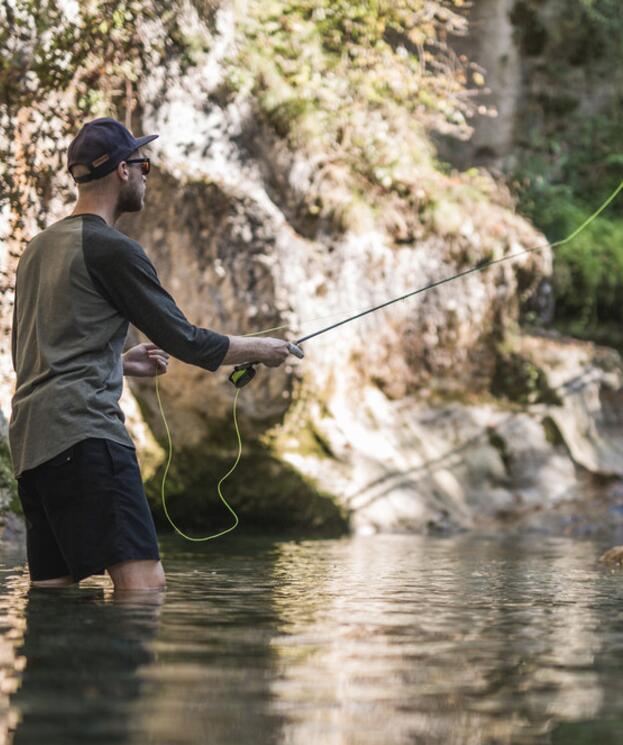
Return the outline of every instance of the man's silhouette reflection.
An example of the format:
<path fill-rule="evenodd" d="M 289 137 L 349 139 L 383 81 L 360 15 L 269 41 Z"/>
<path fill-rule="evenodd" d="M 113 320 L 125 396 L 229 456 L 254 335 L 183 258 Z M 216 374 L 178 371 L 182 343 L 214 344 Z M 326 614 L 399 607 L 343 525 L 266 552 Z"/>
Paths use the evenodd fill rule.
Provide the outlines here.
<path fill-rule="evenodd" d="M 158 629 L 161 606 L 165 593 L 161 591 L 128 591 L 115 593 L 100 587 L 79 588 L 71 587 L 64 589 L 31 589 L 28 594 L 23 645 L 15 651 L 27 659 L 20 686 L 11 699 L 11 706 L 18 716 L 13 741 L 14 745 L 92 743 L 121 744 L 132 740 L 132 704 L 140 694 L 142 682 L 139 668 L 152 662 L 154 654 L 150 646 Z"/>

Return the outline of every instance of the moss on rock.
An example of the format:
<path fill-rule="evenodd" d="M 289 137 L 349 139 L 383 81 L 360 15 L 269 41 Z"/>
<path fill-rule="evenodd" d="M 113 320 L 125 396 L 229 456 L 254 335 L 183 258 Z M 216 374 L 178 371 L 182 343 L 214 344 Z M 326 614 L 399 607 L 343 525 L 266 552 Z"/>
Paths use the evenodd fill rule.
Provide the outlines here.
<path fill-rule="evenodd" d="M 22 514 L 21 506 L 18 495 L 17 488 L 17 483 L 13 475 L 10 453 L 6 440 L 0 439 L 0 510 L 4 512 L 8 510 L 15 513 Z"/>
<path fill-rule="evenodd" d="M 553 405 L 560 405 L 560 399 L 554 390 L 549 386 L 545 373 L 531 361 L 514 352 L 509 352 L 498 356 L 491 385 L 491 392 L 496 396 L 505 398 L 520 404 L 530 404 L 543 403 Z"/>
<path fill-rule="evenodd" d="M 239 517 L 241 529 L 254 530 L 265 529 L 273 533 L 293 533 L 304 535 L 338 536 L 348 531 L 348 516 L 331 495 L 318 490 L 289 465 L 277 459 L 267 447 L 256 443 L 246 447 L 238 467 L 222 487 L 223 494 Z M 218 532 L 231 524 L 233 518 L 218 496 L 217 487 L 218 481 L 232 466 L 236 454 L 225 452 L 212 452 L 207 458 L 204 451 L 178 450 L 175 454 L 165 485 L 165 498 L 169 514 L 179 529 L 191 535 L 205 535 Z M 162 505 L 161 489 L 164 464 L 144 485 L 159 528 L 171 529 Z"/>

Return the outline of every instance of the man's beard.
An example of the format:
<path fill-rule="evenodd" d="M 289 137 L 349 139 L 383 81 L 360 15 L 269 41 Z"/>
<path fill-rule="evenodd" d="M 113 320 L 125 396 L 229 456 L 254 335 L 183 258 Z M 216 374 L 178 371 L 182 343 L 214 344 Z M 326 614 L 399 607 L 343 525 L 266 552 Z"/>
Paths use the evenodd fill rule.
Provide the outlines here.
<path fill-rule="evenodd" d="M 142 191 L 139 183 L 129 183 L 121 189 L 119 193 L 116 211 L 117 214 L 139 211 L 142 209 Z"/>

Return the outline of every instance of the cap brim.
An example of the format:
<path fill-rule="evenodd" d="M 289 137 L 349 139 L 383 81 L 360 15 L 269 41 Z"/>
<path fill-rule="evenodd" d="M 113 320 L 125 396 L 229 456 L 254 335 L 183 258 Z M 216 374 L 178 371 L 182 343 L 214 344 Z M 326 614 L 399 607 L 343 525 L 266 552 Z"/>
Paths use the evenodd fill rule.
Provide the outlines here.
<path fill-rule="evenodd" d="M 160 136 L 157 134 L 153 134 L 151 135 L 147 135 L 142 137 L 136 138 L 136 147 L 139 148 L 154 140 Z"/>

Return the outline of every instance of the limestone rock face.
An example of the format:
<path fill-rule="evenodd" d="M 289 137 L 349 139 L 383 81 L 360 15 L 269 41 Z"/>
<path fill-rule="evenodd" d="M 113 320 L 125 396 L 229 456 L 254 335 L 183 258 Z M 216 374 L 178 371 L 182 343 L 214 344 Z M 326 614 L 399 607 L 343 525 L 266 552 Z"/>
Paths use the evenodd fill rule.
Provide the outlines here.
<path fill-rule="evenodd" d="M 465 176 L 430 173 L 428 215 L 425 221 L 399 201 L 376 212 L 342 187 L 339 169 L 321 152 L 292 150 L 266 122 L 250 94 L 223 94 L 225 58 L 234 50 L 235 18 L 228 5 L 215 12 L 216 35 L 199 64 L 157 96 L 159 70 L 142 85 L 140 131 L 161 133 L 149 150 L 156 166 L 149 177 L 145 210 L 124 217 L 118 226 L 140 241 L 156 266 L 162 282 L 192 322 L 227 334 L 245 334 L 279 326 L 272 334 L 294 340 L 359 311 L 424 286 L 476 264 L 540 246 L 544 249 L 465 277 L 304 343 L 305 357 L 276 369 L 260 368 L 256 380 L 241 392 L 237 411 L 245 445 L 240 468 L 224 489 L 244 522 L 264 528 L 339 532 L 349 526 L 356 531 L 440 531 L 470 528 L 580 497 L 579 467 L 596 474 L 616 474 L 616 445 L 609 438 L 612 400 L 619 401 L 620 363 L 614 359 L 609 370 L 595 363 L 592 347 L 585 346 L 569 359 L 567 346 L 555 340 L 526 340 L 521 352 L 568 394 L 562 404 L 513 405 L 489 394 L 501 344 L 516 325 L 520 299 L 552 270 L 544 238 L 516 213 L 502 188 L 478 189 Z M 234 390 L 223 369 L 213 374 L 174 360 L 158 381 L 175 451 L 166 491 L 180 525 L 205 532 L 223 516 L 214 487 L 237 453 L 231 411 Z M 137 442 L 152 504 L 158 513 L 166 437 L 152 380 L 130 379 L 124 395 L 129 426 Z M 350 218 L 339 226 L 310 214 L 308 195 L 321 187 Z M 1 408 L 9 415 L 10 379 L 6 343 L 2 350 Z M 572 382 L 586 366 L 591 379 L 575 389 Z M 49 218 L 60 218 L 69 208 L 56 204 Z M 3 309 L 5 332 L 10 314 L 10 294 Z M 20 253 L 17 238 L 4 257 Z M 143 340 L 133 329 L 130 342 Z"/>
<path fill-rule="evenodd" d="M 589 344 L 538 337 L 522 337 L 522 350 L 529 357 L 544 364 L 550 382 L 560 397 L 561 404 L 504 408 L 494 401 L 477 405 L 454 403 L 432 407 L 421 400 L 390 401 L 379 389 L 366 385 L 349 394 L 339 388 L 322 405 L 310 405 L 311 426 L 324 446 L 323 454 L 301 455 L 294 439 L 284 441 L 284 457 L 324 486 L 342 494 L 353 517 L 353 528 L 364 533 L 386 530 L 440 531 L 490 526 L 493 520 L 522 517 L 567 502 L 591 497 L 586 474 L 620 476 L 620 427 L 613 401 L 619 402 L 623 391 L 621 361 L 611 350 L 596 350 Z"/>
<path fill-rule="evenodd" d="M 574 462 L 586 471 L 608 477 L 617 478 L 623 477 L 623 379 L 619 355 L 612 350 L 570 340 L 560 341 L 556 344 L 543 338 L 525 340 L 525 347 L 528 354 L 546 370 L 550 384 L 561 393 L 562 405 L 550 408 L 549 413 Z"/>
<path fill-rule="evenodd" d="M 396 242 L 381 219 L 339 230 L 306 222 L 306 197 L 320 171 L 327 166 L 321 153 L 292 152 L 264 123 L 251 98 L 239 97 L 224 105 L 213 100 L 222 79 L 221 62 L 227 47 L 216 45 L 197 69 L 168 89 L 165 100 L 149 103 L 150 82 L 145 84 L 143 130 L 161 133 L 152 150 L 160 168 L 150 177 L 145 211 L 124 218 L 123 227 L 143 244 L 157 266 L 161 279 L 193 322 L 229 334 L 243 334 L 286 325 L 275 334 L 297 339 L 327 324 L 450 275 L 485 256 L 495 258 L 546 243 L 544 239 L 506 205 L 473 193 L 438 203 L 430 227 L 421 227 L 416 240 Z M 292 499 L 293 484 L 272 493 L 272 509 L 298 513 L 312 489 L 329 495 L 338 509 L 354 516 L 355 529 L 423 529 L 433 524 L 469 525 L 487 496 L 479 496 L 482 482 L 501 469 L 499 452 L 487 443 L 461 464 L 449 455 L 466 431 L 470 437 L 487 425 L 487 413 L 466 414 L 460 407 L 450 411 L 455 429 L 444 426 L 445 416 L 424 403 L 427 388 L 449 392 L 487 390 L 495 364 L 495 343 L 518 313 L 518 288 L 533 285 L 551 266 L 546 250 L 463 279 L 347 325 L 304 345 L 306 357 L 275 370 L 263 369 L 239 397 L 239 417 L 247 445 L 258 458 L 269 457 L 285 472 L 300 474 L 302 499 Z M 196 495 L 185 502 L 201 514 L 207 487 L 233 457 L 235 442 L 230 417 L 233 390 L 224 370 L 213 374 L 175 362 L 159 381 L 180 467 L 174 473 L 172 488 Z M 154 397 L 153 381 L 130 381 L 148 422 L 162 443 L 164 433 Z M 452 192 L 452 178 L 439 175 L 439 188 Z M 495 489 L 491 497 L 505 505 L 510 498 Z M 441 458 L 445 465 L 429 472 L 428 461 Z M 227 15 L 221 18 L 222 39 L 228 39 Z M 254 481 L 257 493 L 275 486 Z M 236 493 L 246 485 L 233 481 L 230 488 Z M 263 520 L 251 509 L 251 519 Z"/>

